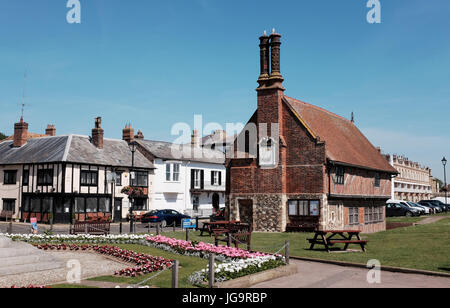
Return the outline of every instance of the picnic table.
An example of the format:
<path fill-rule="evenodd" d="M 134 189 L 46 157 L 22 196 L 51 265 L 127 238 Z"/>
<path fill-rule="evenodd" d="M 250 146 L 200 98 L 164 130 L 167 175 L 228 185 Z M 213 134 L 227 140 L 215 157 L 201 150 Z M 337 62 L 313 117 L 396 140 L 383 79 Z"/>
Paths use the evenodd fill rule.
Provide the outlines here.
<path fill-rule="evenodd" d="M 200 230 L 201 231 L 200 236 L 204 236 L 203 235 L 204 232 L 208 232 L 210 237 L 215 231 L 217 232 L 224 231 L 228 230 L 229 225 L 232 224 L 236 224 L 240 222 L 236 221 L 216 221 L 214 222 L 205 222 Z"/>
<path fill-rule="evenodd" d="M 311 245 L 309 250 L 313 250 L 315 245 L 324 245 L 327 252 L 330 252 L 330 247 L 336 244 L 345 244 L 344 250 L 346 251 L 350 244 L 357 244 L 361 246 L 362 251 L 366 252 L 365 247 L 369 241 L 365 240 L 361 240 L 360 234 L 362 230 L 317 230 L 313 239 L 308 239 Z M 354 236 L 357 239 L 353 239 Z"/>

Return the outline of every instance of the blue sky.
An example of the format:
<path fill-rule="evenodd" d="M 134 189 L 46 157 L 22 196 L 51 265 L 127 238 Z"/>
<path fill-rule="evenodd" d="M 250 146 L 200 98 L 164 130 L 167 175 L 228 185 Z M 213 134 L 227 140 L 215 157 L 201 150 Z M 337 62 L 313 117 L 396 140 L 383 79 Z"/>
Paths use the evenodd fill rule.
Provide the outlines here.
<path fill-rule="evenodd" d="M 120 138 L 122 129 L 128 121 L 137 129 L 141 129 L 147 139 L 174 140 L 170 133 L 172 125 L 178 121 L 193 124 L 194 114 L 202 114 L 204 122 L 246 122 L 256 107 L 256 80 L 259 74 L 258 38 L 264 30 L 276 29 L 283 37 L 281 66 L 287 95 L 315 104 L 346 117 L 354 112 L 358 126 L 376 146 L 381 146 L 385 152 L 403 154 L 433 168 L 435 175 L 442 178 L 441 156 L 450 157 L 450 127 L 448 123 L 450 107 L 450 2 L 446 0 L 382 0 L 382 24 L 369 24 L 366 20 L 366 0 L 335 1 L 331 0 L 259 1 L 173 0 L 162 1 L 144 0 L 80 0 L 82 9 L 82 24 L 67 24 L 67 0 L 0 0 L 0 132 L 12 135 L 13 125 L 19 118 L 23 84 L 23 73 L 27 71 L 26 103 L 25 118 L 33 132 L 43 132 L 47 124 L 55 124 L 58 134 L 89 134 L 96 116 L 102 116 L 106 137 Z"/>

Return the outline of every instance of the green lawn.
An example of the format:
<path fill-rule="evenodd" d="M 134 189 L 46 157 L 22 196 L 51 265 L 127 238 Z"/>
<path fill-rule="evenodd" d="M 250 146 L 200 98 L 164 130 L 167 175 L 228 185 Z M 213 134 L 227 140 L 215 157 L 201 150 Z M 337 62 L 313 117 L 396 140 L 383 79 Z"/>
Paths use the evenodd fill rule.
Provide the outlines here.
<path fill-rule="evenodd" d="M 179 288 L 190 288 L 194 287 L 186 279 L 194 272 L 206 268 L 208 260 L 195 257 L 183 256 L 171 253 L 151 247 L 139 245 L 131 245 L 126 244 L 122 245 L 116 245 L 121 248 L 141 253 L 149 254 L 153 256 L 160 256 L 169 259 L 174 259 L 178 260 L 180 264 L 179 273 Z M 129 284 L 136 284 L 155 274 L 153 273 L 133 278 L 110 276 L 98 277 L 89 280 L 100 281 L 104 281 Z M 146 285 L 164 288 L 171 288 L 172 274 L 171 270 L 167 270 L 156 278 L 150 280 Z"/>
<path fill-rule="evenodd" d="M 373 234 L 364 234 L 361 238 L 369 240 L 366 253 L 328 253 L 324 251 L 309 251 L 309 244 L 306 239 L 314 235 L 310 233 L 254 233 L 252 237 L 252 249 L 267 252 L 274 253 L 283 246 L 286 240 L 290 241 L 292 256 L 306 257 L 333 260 L 345 261 L 365 264 L 372 259 L 378 259 L 384 265 L 444 272 L 450 273 L 450 216 L 436 223 L 405 228 L 401 228 Z M 190 239 L 198 241 L 213 242 L 213 238 L 208 236 L 199 237 L 200 232 L 191 232 Z M 167 232 L 162 235 L 184 239 L 186 233 L 178 232 Z M 359 249 L 356 245 L 352 248 Z"/>

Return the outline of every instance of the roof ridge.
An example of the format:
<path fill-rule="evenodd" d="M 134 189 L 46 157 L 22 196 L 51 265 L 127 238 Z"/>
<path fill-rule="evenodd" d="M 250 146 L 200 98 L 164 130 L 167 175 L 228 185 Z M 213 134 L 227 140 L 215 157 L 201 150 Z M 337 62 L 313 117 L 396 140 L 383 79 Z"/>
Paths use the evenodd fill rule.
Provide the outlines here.
<path fill-rule="evenodd" d="M 66 142 L 66 146 L 63 154 L 62 161 L 66 161 L 68 156 L 72 141 L 72 136 L 74 135 L 69 135 L 67 140 Z"/>
<path fill-rule="evenodd" d="M 342 119 L 348 122 L 353 124 L 353 125 L 355 124 L 346 118 L 330 111 L 316 105 L 314 105 L 310 103 L 305 102 L 298 99 L 297 99 L 284 95 L 287 99 L 290 99 L 296 102 L 304 104 L 312 107 L 313 108 L 314 108 L 332 115 Z"/>

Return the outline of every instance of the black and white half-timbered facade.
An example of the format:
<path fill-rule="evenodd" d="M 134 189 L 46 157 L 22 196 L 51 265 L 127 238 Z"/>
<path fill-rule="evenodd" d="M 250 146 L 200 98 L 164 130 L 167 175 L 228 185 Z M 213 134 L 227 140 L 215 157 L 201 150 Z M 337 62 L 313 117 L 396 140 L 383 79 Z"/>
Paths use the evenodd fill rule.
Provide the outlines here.
<path fill-rule="evenodd" d="M 26 134 L 29 124 L 22 122 L 15 125 L 15 140 L 0 142 L 0 210 L 13 212 L 13 217 L 18 220 L 28 221 L 35 216 L 39 222 L 48 222 L 52 217 L 54 223 L 68 223 L 72 220 L 84 221 L 93 218 L 117 219 L 126 216 L 130 203 L 125 187 L 139 190 L 139 196 L 133 199 L 133 209 L 137 212 L 146 212 L 149 208 L 154 166 L 138 151 L 132 153 L 126 140 L 104 139 L 99 117 L 91 136 L 69 135 L 27 139 Z"/>

